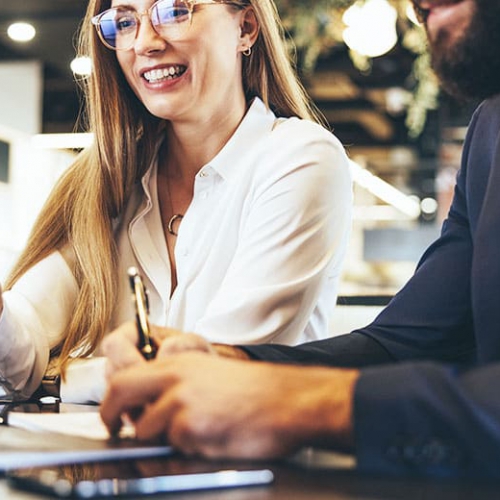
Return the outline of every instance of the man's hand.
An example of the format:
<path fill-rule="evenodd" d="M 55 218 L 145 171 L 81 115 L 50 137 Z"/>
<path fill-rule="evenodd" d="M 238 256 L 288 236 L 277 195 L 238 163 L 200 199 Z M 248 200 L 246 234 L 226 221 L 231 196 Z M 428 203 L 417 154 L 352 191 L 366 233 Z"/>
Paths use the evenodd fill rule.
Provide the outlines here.
<path fill-rule="evenodd" d="M 151 329 L 154 340 L 158 346 L 157 359 L 163 358 L 186 351 L 199 351 L 226 357 L 242 359 L 248 359 L 244 351 L 232 346 L 221 344 L 211 344 L 201 336 L 172 329 L 152 325 Z M 111 333 L 103 340 L 102 349 L 107 359 L 106 374 L 108 378 L 118 371 L 133 365 L 143 365 L 146 361 L 137 348 L 139 340 L 137 329 L 135 322 L 128 322 L 123 324 Z"/>
<path fill-rule="evenodd" d="M 357 370 L 345 370 L 317 367 L 301 367 L 225 359 L 196 352 L 190 352 L 171 356 L 168 361 L 157 359 L 141 366 L 121 371 L 111 378 L 107 393 L 101 406 L 101 416 L 112 433 L 120 428 L 122 415 L 127 415 L 134 420 L 138 439 L 164 439 L 186 454 L 196 454 L 211 457 L 267 459 L 284 456 L 308 444 L 347 450 L 353 449 L 352 413 L 354 386 L 359 375 Z"/>

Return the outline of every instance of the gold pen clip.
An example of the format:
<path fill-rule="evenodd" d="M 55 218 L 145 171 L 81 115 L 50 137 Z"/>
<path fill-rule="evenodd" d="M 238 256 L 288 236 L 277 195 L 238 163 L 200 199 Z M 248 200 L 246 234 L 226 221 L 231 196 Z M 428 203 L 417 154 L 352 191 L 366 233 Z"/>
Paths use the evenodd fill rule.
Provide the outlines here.
<path fill-rule="evenodd" d="M 128 270 L 129 283 L 132 291 L 132 295 L 135 306 L 136 314 L 136 320 L 139 336 L 139 349 L 144 358 L 149 360 L 154 358 L 157 350 L 154 340 L 152 338 L 148 319 L 149 307 L 148 295 L 142 279 L 138 271 L 135 267 L 130 267 Z"/>

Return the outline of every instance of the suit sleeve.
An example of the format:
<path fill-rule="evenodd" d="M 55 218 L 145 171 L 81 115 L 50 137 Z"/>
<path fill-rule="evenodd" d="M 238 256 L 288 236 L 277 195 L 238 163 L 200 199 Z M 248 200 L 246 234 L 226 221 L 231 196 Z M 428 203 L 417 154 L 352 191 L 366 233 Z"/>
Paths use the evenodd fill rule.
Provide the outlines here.
<path fill-rule="evenodd" d="M 460 370 L 453 366 L 429 362 L 396 364 L 363 370 L 356 386 L 354 409 L 354 419 L 358 468 L 366 472 L 390 474 L 414 474 L 438 477 L 469 476 L 500 477 L 500 400 L 496 386 L 491 382 L 500 378 L 500 362 L 468 370 Z"/>
<path fill-rule="evenodd" d="M 467 199 L 468 186 L 467 178 L 472 148 L 479 148 L 485 128 L 489 122 L 488 117 L 480 121 L 483 105 L 475 114 L 470 125 L 462 159 L 462 164 L 457 180 L 453 202 L 439 238 L 428 248 L 421 259 L 413 276 L 371 324 L 348 335 L 302 345 L 293 350 L 276 345 L 243 347 L 252 358 L 274 361 L 361 367 L 399 360 L 430 360 L 455 363 L 471 362 L 476 356 L 471 299 L 471 271 L 473 248 Z M 484 171 L 483 177 L 489 175 Z"/>
<path fill-rule="evenodd" d="M 353 333 L 318 341 L 303 344 L 299 346 L 289 346 L 274 344 L 266 344 L 238 347 L 243 350 L 253 359 L 281 363 L 311 365 L 320 365 L 336 367 L 358 367 L 382 364 L 394 361 L 393 357 L 375 340 L 363 334 L 353 332 Z"/>
<path fill-rule="evenodd" d="M 499 131 L 498 111 L 500 103 L 497 99 L 484 102 L 475 113 L 470 124 L 462 156 L 462 163 L 457 179 L 453 201 L 447 218 L 443 225 L 441 236 L 425 252 L 418 265 L 415 274 L 371 325 L 357 331 L 377 341 L 397 360 L 429 360 L 453 363 L 475 363 L 477 354 L 474 324 L 471 282 L 476 228 L 484 203 L 485 194 L 494 164 Z"/>

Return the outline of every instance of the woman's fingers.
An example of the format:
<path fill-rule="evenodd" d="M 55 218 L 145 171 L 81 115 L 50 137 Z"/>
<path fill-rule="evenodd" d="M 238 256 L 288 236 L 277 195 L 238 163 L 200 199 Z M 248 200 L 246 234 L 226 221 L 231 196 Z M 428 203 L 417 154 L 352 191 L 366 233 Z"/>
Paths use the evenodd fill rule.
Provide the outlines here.
<path fill-rule="evenodd" d="M 137 348 L 138 338 L 136 324 L 133 322 L 128 322 L 123 324 L 111 333 L 103 340 L 102 346 L 103 354 L 107 357 L 106 370 L 106 375 L 109 379 L 113 374 L 130 366 L 145 363 L 145 360 Z"/>

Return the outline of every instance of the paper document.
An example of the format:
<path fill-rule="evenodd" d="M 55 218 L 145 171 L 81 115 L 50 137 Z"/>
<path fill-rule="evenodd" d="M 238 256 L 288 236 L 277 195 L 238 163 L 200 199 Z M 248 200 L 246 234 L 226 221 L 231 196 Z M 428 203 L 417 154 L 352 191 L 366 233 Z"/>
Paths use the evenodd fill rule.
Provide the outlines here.
<path fill-rule="evenodd" d="M 10 412 L 8 416 L 8 425 L 33 431 L 48 432 L 55 432 L 67 435 L 82 437 L 97 440 L 106 440 L 111 437 L 98 412 L 41 413 Z M 135 437 L 135 431 L 132 424 L 122 426 L 119 437 L 124 438 L 131 438 Z"/>
<path fill-rule="evenodd" d="M 98 462 L 117 459 L 134 459 L 165 456 L 172 454 L 172 447 L 162 444 L 141 442 L 131 438 L 135 434 L 132 425 L 125 425 L 119 438 L 111 438 L 107 429 L 97 411 L 65 411 L 68 405 L 61 405 L 61 413 L 33 413 L 12 411 L 7 414 L 8 425 L 0 425 L 0 472 L 15 468 L 90 462 Z"/>
<path fill-rule="evenodd" d="M 136 459 L 169 456 L 172 452 L 172 448 L 165 445 L 138 442 L 137 440 L 123 439 L 112 440 L 88 439 L 76 436 L 70 436 L 59 433 L 41 432 L 6 426 L 0 426 L 0 471 L 22 468 L 49 465 L 72 464 L 88 462 L 100 462 L 109 460 Z"/>

